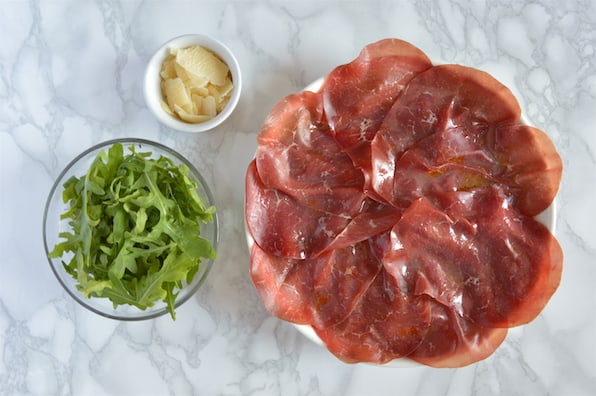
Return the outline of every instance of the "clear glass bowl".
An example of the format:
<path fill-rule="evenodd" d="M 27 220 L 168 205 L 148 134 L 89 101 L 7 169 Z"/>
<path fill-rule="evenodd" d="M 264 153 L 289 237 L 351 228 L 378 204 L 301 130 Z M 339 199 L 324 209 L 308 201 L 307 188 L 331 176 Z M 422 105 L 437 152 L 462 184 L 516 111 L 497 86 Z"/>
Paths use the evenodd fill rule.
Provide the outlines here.
<path fill-rule="evenodd" d="M 137 152 L 152 152 L 151 158 L 167 157 L 177 164 L 185 164 L 189 169 L 190 175 L 198 184 L 197 192 L 206 207 L 214 205 L 214 200 L 211 192 L 204 178 L 192 164 L 180 154 L 170 148 L 158 143 L 142 139 L 130 138 L 125 138 L 106 141 L 87 149 L 71 161 L 60 174 L 57 178 L 51 189 L 45 206 L 43 224 L 43 237 L 46 256 L 51 252 L 56 244 L 62 240 L 58 235 L 62 232 L 71 230 L 67 220 L 60 219 L 61 214 L 67 210 L 68 205 L 62 202 L 63 185 L 72 176 L 80 177 L 86 174 L 91 164 L 99 152 L 106 151 L 114 144 L 120 142 L 123 146 L 125 155 L 128 151 L 128 147 L 134 147 Z M 104 317 L 120 320 L 134 321 L 154 318 L 168 313 L 166 304 L 161 301 L 156 302 L 153 306 L 143 310 L 131 305 L 119 305 L 115 310 L 111 301 L 107 298 L 95 297 L 86 298 L 77 288 L 77 281 L 64 269 L 61 258 L 48 258 L 49 264 L 57 279 L 71 297 L 78 303 L 89 310 Z M 205 281 L 213 264 L 213 259 L 202 258 L 198 271 L 190 284 L 184 284 L 175 301 L 174 308 L 177 308 L 192 297 Z M 212 223 L 201 223 L 201 236 L 209 241 L 216 250 L 218 241 L 218 218 L 215 212 Z"/>

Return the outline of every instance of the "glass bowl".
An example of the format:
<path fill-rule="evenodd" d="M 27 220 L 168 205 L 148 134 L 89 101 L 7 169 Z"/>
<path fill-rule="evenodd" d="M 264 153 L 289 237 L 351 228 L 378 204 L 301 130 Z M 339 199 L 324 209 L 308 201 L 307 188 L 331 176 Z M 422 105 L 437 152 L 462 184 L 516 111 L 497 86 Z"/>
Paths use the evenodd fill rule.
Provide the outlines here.
<path fill-rule="evenodd" d="M 185 164 L 189 170 L 189 175 L 197 184 L 197 193 L 202 200 L 206 208 L 214 205 L 214 199 L 205 179 L 191 163 L 180 154 L 170 148 L 158 143 L 142 139 L 126 138 L 106 141 L 89 148 L 80 154 L 69 163 L 57 178 L 51 189 L 45 205 L 43 224 L 43 238 L 45 251 L 50 266 L 57 279 L 71 297 L 78 303 L 87 309 L 101 316 L 114 319 L 131 321 L 155 318 L 168 313 L 167 304 L 160 300 L 153 305 L 143 310 L 132 305 L 119 305 L 115 308 L 109 298 L 97 297 L 85 297 L 82 292 L 77 289 L 78 282 L 65 269 L 62 263 L 69 253 L 65 253 L 61 258 L 50 258 L 49 254 L 57 243 L 63 241 L 59 233 L 70 231 L 71 227 L 67 219 L 61 219 L 61 215 L 70 207 L 62 201 L 63 184 L 72 177 L 80 177 L 86 174 L 91 164 L 100 152 L 106 151 L 116 143 L 122 143 L 125 155 L 130 152 L 128 148 L 134 148 L 137 153 L 151 152 L 150 158 L 168 157 L 175 165 Z M 174 304 L 174 310 L 192 297 L 205 281 L 213 264 L 213 259 L 201 258 L 198 271 L 194 276 L 191 283 L 182 282 L 182 288 L 177 290 L 178 294 Z M 216 252 L 218 240 L 218 220 L 217 213 L 213 213 L 213 222 L 200 224 L 202 237 L 208 240 Z"/>

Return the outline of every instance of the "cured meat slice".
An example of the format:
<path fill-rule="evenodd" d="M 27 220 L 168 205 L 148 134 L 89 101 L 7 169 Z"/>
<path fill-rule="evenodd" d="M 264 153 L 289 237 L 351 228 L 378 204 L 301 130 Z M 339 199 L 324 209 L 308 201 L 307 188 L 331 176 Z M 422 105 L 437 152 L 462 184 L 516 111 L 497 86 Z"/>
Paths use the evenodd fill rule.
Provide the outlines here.
<path fill-rule="evenodd" d="M 303 205 L 288 195 L 276 189 L 267 188 L 261 180 L 253 160 L 248 168 L 246 176 L 246 184 L 245 215 L 247 227 L 256 244 L 270 254 L 290 258 L 306 258 L 317 254 L 330 244 L 349 222 L 349 218 L 332 214 L 311 208 Z"/>
<path fill-rule="evenodd" d="M 442 65 L 433 67 L 415 76 L 409 83 L 401 96 L 397 99 L 389 110 L 371 144 L 372 168 L 370 176 L 373 189 L 388 202 L 396 203 L 394 180 L 399 170 L 397 163 L 405 152 L 421 140 L 433 134 L 447 129 L 464 130 L 467 137 L 474 140 L 480 140 L 484 134 L 498 126 L 518 123 L 521 111 L 515 98 L 508 89 L 486 73 L 475 69 L 457 65 Z"/>
<path fill-rule="evenodd" d="M 330 134 L 324 116 L 321 96 L 308 91 L 304 91 L 300 93 L 289 95 L 279 102 L 270 113 L 264 123 L 257 138 L 256 167 L 263 184 L 269 188 L 276 189 L 289 195 L 311 208 L 340 215 L 350 216 L 359 211 L 364 199 L 362 173 L 352 165 L 350 158 L 340 148 Z"/>
<path fill-rule="evenodd" d="M 407 285 L 409 291 L 416 295 L 428 295 L 457 314 L 482 327 L 512 327 L 529 322 L 540 312 L 558 285 L 561 271 L 562 253 L 557 241 L 543 225 L 513 209 L 500 189 L 491 186 L 465 195 L 461 200 L 458 194 L 446 195 L 443 203 L 447 208 L 445 212 L 432 205 L 427 198 L 421 198 L 411 204 L 394 228 L 393 248 L 389 259 L 384 258 L 384 267 L 402 284 Z"/>
<path fill-rule="evenodd" d="M 483 263 L 478 260 L 475 246 L 473 242 L 476 235 L 476 226 L 463 218 L 452 219 L 434 206 L 425 198 L 414 201 L 394 227 L 391 233 L 390 245 L 383 259 L 383 264 L 388 273 L 392 275 L 403 290 L 414 295 L 427 295 L 439 303 L 446 306 L 461 316 L 465 314 L 464 309 L 466 286 L 467 278 L 474 279 L 473 286 L 483 291 L 486 295 L 490 295 L 490 281 L 483 271 Z"/>
<path fill-rule="evenodd" d="M 325 250 L 329 250 L 346 247 L 378 235 L 390 230 L 402 215 L 403 209 L 379 203 L 368 198 L 363 204 L 362 209 L 358 214 L 353 217 L 344 229 Z"/>
<path fill-rule="evenodd" d="M 508 125 L 478 134 L 471 133 L 469 128 L 455 127 L 439 130 L 431 135 L 417 141 L 413 146 L 406 150 L 396 162 L 393 184 L 393 203 L 399 206 L 405 206 L 419 197 L 447 191 L 466 191 L 494 184 L 506 185 L 512 197 L 512 203 L 523 213 L 529 216 L 535 216 L 547 208 L 555 197 L 561 177 L 562 167 L 561 159 L 552 143 L 543 132 L 533 127 L 522 125 Z"/>
<path fill-rule="evenodd" d="M 251 252 L 251 276 L 265 306 L 272 314 L 280 318 L 294 323 L 307 324 L 323 327 L 333 326 L 346 318 L 352 311 L 375 278 L 381 267 L 380 261 L 374 255 L 367 240 L 349 247 L 336 249 L 316 257 L 303 260 L 272 256 L 264 251 L 257 245 L 253 245 Z"/>
<path fill-rule="evenodd" d="M 378 274 L 352 313 L 343 321 L 334 326 L 321 328 L 315 326 L 314 330 L 332 353 L 340 359 L 346 362 L 369 362 L 383 364 L 395 359 L 409 355 L 421 344 L 428 331 L 431 322 L 430 299 L 424 296 L 413 296 L 402 291 L 397 284 L 395 279 L 382 270 Z"/>
<path fill-rule="evenodd" d="M 499 347 L 504 340 L 508 332 L 508 328 L 491 328 L 481 327 L 458 315 L 453 311 L 435 301 L 431 301 L 431 323 L 423 341 L 408 357 L 413 360 L 426 365 L 436 367 L 463 367 L 487 358 Z"/>
<path fill-rule="evenodd" d="M 521 212 L 529 216 L 536 216 L 547 208 L 553 201 L 557 193 L 562 175 L 562 161 L 553 143 L 544 132 L 534 127 L 522 125 L 497 128 L 491 149 L 492 149 L 496 157 L 506 168 L 502 176 L 502 182 L 510 185 L 515 192 L 516 199 L 513 203 Z"/>
<path fill-rule="evenodd" d="M 477 303 L 464 307 L 468 317 L 479 325 L 491 325 L 495 327 L 513 327 L 525 324 L 533 320 L 543 309 L 558 287 L 561 277 L 563 261 L 563 252 L 557 240 L 545 226 L 532 218 L 519 213 L 499 187 L 491 186 L 476 193 L 473 199 L 451 201 L 451 205 L 446 205 L 446 213 L 451 217 L 460 216 L 465 217 L 478 224 L 479 235 L 477 239 L 479 257 L 491 270 L 493 305 L 479 304 L 480 299 L 473 298 Z M 469 279 L 468 286 L 475 284 L 475 279 Z M 468 289 L 474 294 L 474 287 Z"/>
<path fill-rule="evenodd" d="M 356 166 L 363 169 L 367 176 L 370 172 L 370 144 L 388 110 L 410 80 L 418 73 L 431 67 L 431 62 L 423 52 L 409 43 L 396 39 L 385 39 L 366 46 L 352 62 L 337 67 L 328 75 L 321 89 L 325 113 L 333 134 L 338 143 L 350 156 Z"/>
<path fill-rule="evenodd" d="M 505 166 L 501 164 L 482 142 L 479 136 L 469 135 L 467 128 L 457 127 L 442 129 L 420 140 L 410 148 L 396 161 L 392 192 L 394 204 L 407 207 L 410 203 L 420 197 L 448 191 L 467 191 L 505 181 L 500 175 L 504 172 Z"/>

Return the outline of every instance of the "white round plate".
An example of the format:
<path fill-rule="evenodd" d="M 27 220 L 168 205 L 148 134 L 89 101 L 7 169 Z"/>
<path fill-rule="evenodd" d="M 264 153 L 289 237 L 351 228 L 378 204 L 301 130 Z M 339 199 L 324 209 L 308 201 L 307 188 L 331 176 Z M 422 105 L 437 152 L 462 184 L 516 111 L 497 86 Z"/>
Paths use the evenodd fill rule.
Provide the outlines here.
<path fill-rule="evenodd" d="M 541 213 L 534 218 L 544 225 L 554 234 L 556 223 L 556 203 L 554 199 L 549 207 Z M 297 330 L 307 338 L 316 344 L 325 347 L 324 343 L 318 336 L 310 325 L 302 325 L 291 323 Z M 377 365 L 384 367 L 404 368 L 413 367 L 421 367 L 421 364 L 408 358 L 399 358 L 382 365 Z M 326 77 L 321 77 L 305 87 L 304 90 L 316 92 L 320 89 Z M 254 242 L 247 228 L 246 228 L 246 236 L 249 249 L 250 250 Z M 521 120 L 523 124 L 528 124 L 524 116 L 522 115 Z"/>

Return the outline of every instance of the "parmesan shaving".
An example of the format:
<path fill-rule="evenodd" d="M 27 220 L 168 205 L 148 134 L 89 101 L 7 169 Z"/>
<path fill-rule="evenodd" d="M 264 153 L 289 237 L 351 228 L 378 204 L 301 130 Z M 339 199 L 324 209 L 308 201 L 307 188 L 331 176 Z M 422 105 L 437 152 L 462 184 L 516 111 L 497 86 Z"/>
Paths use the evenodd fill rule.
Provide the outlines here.
<path fill-rule="evenodd" d="M 201 46 L 192 46 L 181 49 L 172 49 L 162 64 L 161 72 L 162 106 L 166 112 L 185 122 L 192 123 L 204 122 L 216 116 L 226 105 L 229 101 L 234 88 L 229 67 L 211 51 Z"/>

